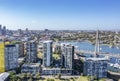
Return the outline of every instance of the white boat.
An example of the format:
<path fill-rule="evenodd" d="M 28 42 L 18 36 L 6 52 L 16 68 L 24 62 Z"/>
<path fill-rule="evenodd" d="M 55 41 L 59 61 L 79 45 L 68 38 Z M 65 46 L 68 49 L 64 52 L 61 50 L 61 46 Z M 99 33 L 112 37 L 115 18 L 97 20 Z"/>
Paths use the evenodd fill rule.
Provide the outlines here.
<path fill-rule="evenodd" d="M 115 68 L 119 68 L 120 66 L 118 63 L 115 63 L 114 66 Z"/>
<path fill-rule="evenodd" d="M 118 49 L 119 49 L 119 47 L 115 47 Z"/>
<path fill-rule="evenodd" d="M 109 48 L 113 48 L 112 44 L 111 46 L 110 44 Z"/>

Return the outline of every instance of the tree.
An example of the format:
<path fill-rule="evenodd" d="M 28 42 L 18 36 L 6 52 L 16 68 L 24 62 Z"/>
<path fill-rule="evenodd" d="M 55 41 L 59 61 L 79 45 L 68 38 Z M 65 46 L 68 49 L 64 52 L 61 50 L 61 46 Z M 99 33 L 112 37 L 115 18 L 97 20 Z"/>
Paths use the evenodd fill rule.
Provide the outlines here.
<path fill-rule="evenodd" d="M 33 79 L 31 78 L 27 81 L 33 81 Z"/>
<path fill-rule="evenodd" d="M 21 76 L 18 76 L 23 80 L 27 78 L 27 73 L 21 73 Z"/>
<path fill-rule="evenodd" d="M 33 78 L 33 74 L 30 74 L 30 78 L 32 79 Z"/>
<path fill-rule="evenodd" d="M 49 79 L 48 77 L 47 81 L 56 81 L 53 79 Z"/>
<path fill-rule="evenodd" d="M 41 76 L 39 72 L 36 74 L 36 78 L 39 79 L 40 79 Z"/>
<path fill-rule="evenodd" d="M 21 79 L 17 79 L 17 81 L 21 81 Z"/>
<path fill-rule="evenodd" d="M 88 81 L 92 80 L 91 79 L 91 77 L 89 76 L 87 76 Z"/>
<path fill-rule="evenodd" d="M 61 77 L 61 74 L 58 74 L 58 79 L 62 78 Z"/>
<path fill-rule="evenodd" d="M 17 73 L 13 72 L 10 72 L 10 76 L 8 77 L 10 77 L 10 81 L 16 81 L 17 80 L 17 76 L 15 74 Z"/>
<path fill-rule="evenodd" d="M 29 73 L 27 73 L 27 78 L 30 78 L 31 74 Z"/>

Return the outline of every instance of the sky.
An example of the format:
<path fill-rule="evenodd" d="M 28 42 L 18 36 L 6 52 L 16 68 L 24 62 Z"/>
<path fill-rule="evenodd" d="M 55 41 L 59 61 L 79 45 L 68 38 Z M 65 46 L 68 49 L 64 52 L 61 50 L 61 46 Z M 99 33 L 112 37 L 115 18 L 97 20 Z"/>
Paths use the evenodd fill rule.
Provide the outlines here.
<path fill-rule="evenodd" d="M 42 30 L 46 29 L 55 30 L 95 30 L 98 28 L 102 30 L 120 30 L 120 0 L 0 0 L 0 23 L 1 25 L 5 25 L 8 29 L 16 30 L 17 29 L 23 29 L 27 28 L 33 30 Z"/>

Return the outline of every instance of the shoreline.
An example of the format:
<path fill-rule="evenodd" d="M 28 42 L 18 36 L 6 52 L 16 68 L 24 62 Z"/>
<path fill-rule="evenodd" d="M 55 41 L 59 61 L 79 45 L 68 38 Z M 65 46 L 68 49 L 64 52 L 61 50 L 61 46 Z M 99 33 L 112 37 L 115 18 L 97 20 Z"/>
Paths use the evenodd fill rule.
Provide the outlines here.
<path fill-rule="evenodd" d="M 66 40 L 64 41 L 57 41 L 60 42 L 87 42 L 93 45 L 96 45 L 94 43 L 88 40 L 83 40 L 79 41 L 75 40 Z M 109 44 L 100 44 L 100 46 L 112 46 Z M 114 45 L 113 46 L 114 48 Z"/>

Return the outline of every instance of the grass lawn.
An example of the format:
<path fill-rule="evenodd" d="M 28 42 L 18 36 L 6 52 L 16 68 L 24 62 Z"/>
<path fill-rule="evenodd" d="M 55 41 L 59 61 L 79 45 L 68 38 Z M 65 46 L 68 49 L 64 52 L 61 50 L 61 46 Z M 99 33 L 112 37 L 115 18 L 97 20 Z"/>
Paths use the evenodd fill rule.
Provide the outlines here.
<path fill-rule="evenodd" d="M 53 58 L 58 59 L 60 59 L 60 54 L 53 54 Z"/>
<path fill-rule="evenodd" d="M 58 59 L 60 59 L 60 54 L 53 54 L 53 58 Z M 43 54 L 42 52 L 38 52 L 38 56 L 37 54 L 38 58 L 42 58 Z"/>
<path fill-rule="evenodd" d="M 76 81 L 77 79 L 72 80 L 74 79 L 60 79 L 50 78 L 53 79 L 55 81 Z M 38 81 L 47 81 L 48 77 L 47 79 L 41 80 Z"/>
<path fill-rule="evenodd" d="M 43 54 L 40 52 L 38 52 L 38 56 L 37 54 L 38 58 L 42 58 Z"/>
<path fill-rule="evenodd" d="M 87 77 L 85 76 L 80 76 L 77 81 L 88 81 Z"/>
<path fill-rule="evenodd" d="M 64 79 L 66 78 L 62 78 L 60 79 L 53 77 L 49 77 L 51 78 L 45 78 L 38 80 L 41 81 L 47 81 L 49 79 L 50 80 L 51 79 L 55 81 L 77 81 L 78 77 L 68 78 Z"/>

